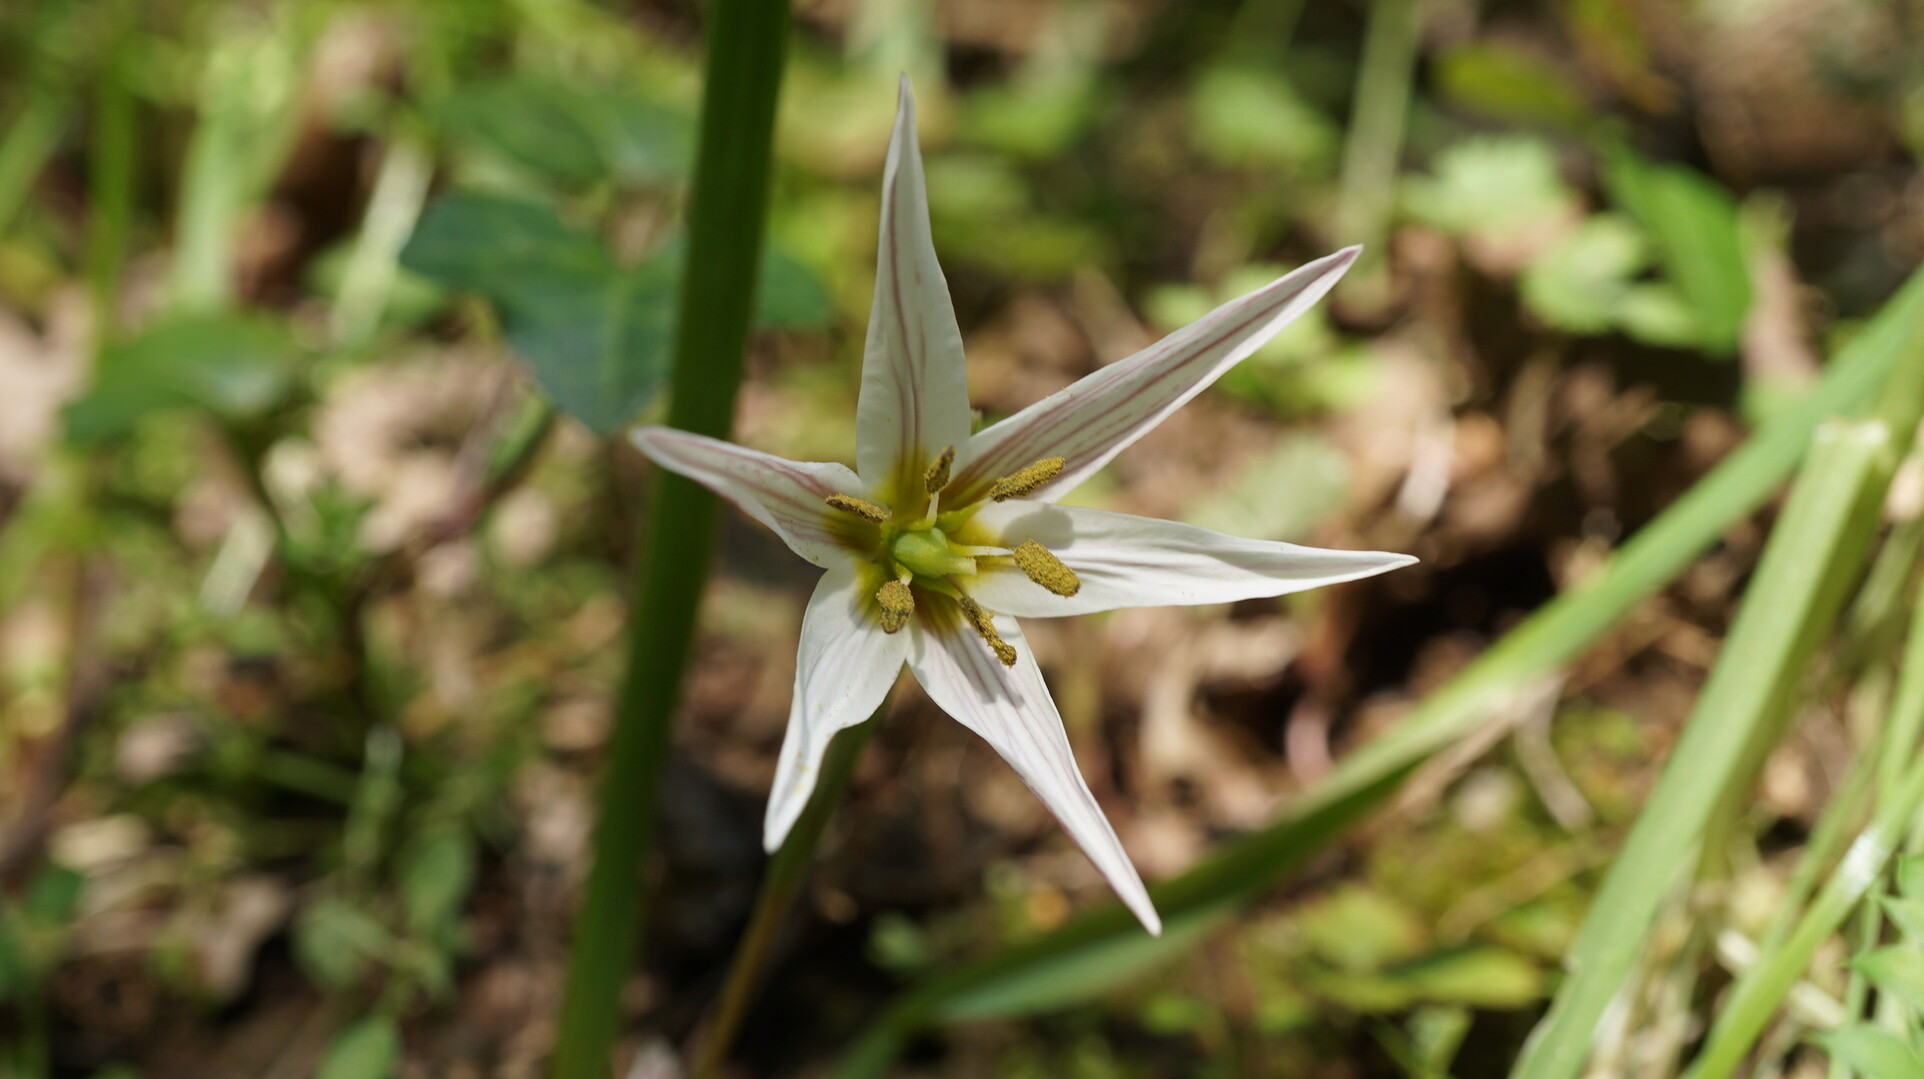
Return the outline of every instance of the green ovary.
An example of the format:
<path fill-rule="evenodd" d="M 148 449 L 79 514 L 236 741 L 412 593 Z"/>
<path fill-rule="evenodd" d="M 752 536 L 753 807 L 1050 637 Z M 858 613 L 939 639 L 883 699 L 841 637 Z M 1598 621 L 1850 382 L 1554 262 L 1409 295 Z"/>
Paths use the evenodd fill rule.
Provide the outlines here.
<path fill-rule="evenodd" d="M 973 575 L 976 571 L 976 563 L 972 557 L 957 552 L 944 532 L 938 528 L 930 528 L 903 532 L 894 539 L 890 551 L 893 559 L 918 577 L 941 578 L 958 575 Z"/>

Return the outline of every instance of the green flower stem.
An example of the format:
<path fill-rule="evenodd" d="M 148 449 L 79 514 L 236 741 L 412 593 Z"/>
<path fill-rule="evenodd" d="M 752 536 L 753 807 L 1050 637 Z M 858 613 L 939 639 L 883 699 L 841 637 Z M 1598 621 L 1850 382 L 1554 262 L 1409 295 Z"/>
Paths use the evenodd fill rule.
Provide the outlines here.
<path fill-rule="evenodd" d="M 770 961 L 777 935 L 803 882 L 823 832 L 851 782 L 857 760 L 879 725 L 886 705 L 865 722 L 838 735 L 831 743 L 810 800 L 765 872 L 751 916 L 739 942 L 723 988 L 693 1056 L 689 1072 L 691 1079 L 715 1079 L 721 1072 Z"/>
<path fill-rule="evenodd" d="M 1338 291 L 1365 309 L 1377 309 L 1387 300 L 1389 284 L 1384 243 L 1395 202 L 1396 169 L 1402 150 L 1419 43 L 1421 0 L 1372 0 L 1343 158 L 1334 232 L 1341 243 L 1361 243 L 1365 249 Z"/>
<path fill-rule="evenodd" d="M 657 792 L 710 555 L 715 498 L 690 481 L 663 472 L 659 477 L 631 607 L 627 674 L 619 696 L 606 774 L 601 783 L 591 871 L 578 917 L 550 1075 L 555 1079 L 607 1079 L 620 993 L 642 923 L 642 873 L 658 813 Z M 669 425 L 724 438 L 730 425 L 751 320 L 768 196 L 773 128 L 790 18 L 786 0 L 713 0 L 708 10 L 708 58 L 697 159 L 691 189 L 689 237 L 677 325 Z"/>

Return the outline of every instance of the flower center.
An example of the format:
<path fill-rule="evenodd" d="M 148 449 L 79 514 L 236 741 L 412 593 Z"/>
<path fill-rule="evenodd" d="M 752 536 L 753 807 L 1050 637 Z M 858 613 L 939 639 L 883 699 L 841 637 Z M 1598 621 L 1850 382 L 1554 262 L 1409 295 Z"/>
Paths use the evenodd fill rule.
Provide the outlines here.
<path fill-rule="evenodd" d="M 899 516 L 892 506 L 851 495 L 837 493 L 825 499 L 829 508 L 862 522 L 848 539 L 881 582 L 874 595 L 875 615 L 886 633 L 900 632 L 914 614 L 919 594 L 924 601 L 935 595 L 958 605 L 963 619 L 1006 666 L 1016 663 L 1016 652 L 997 633 L 990 614 L 960 587 L 980 571 L 980 560 L 1006 560 L 1038 585 L 1060 596 L 1074 596 L 1081 586 L 1076 573 L 1040 544 L 1030 539 L 1010 549 L 957 542 L 951 534 L 966 528 L 982 502 L 958 507 L 941 507 L 941 494 L 948 485 L 955 456 L 953 447 L 944 450 L 925 470 L 920 488 L 901 501 L 884 494 L 906 511 Z M 1044 458 L 993 483 L 986 500 L 997 501 L 1022 497 L 1053 479 L 1064 467 L 1063 457 Z"/>
<path fill-rule="evenodd" d="M 924 529 L 903 531 L 895 537 L 889 548 L 891 557 L 917 577 L 944 578 L 957 575 L 973 575 L 977 569 L 976 559 L 958 550 L 941 528 L 932 526 Z"/>

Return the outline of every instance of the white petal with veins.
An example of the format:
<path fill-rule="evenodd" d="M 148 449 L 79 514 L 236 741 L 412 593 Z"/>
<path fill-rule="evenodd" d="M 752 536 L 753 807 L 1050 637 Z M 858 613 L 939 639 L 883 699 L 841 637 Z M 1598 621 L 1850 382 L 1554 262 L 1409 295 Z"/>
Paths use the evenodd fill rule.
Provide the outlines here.
<path fill-rule="evenodd" d="M 1066 457 L 1064 470 L 1038 490 L 1037 499 L 1056 501 L 1297 318 L 1332 288 L 1361 251 L 1354 246 L 1312 262 L 1258 290 L 1230 302 L 1136 354 L 1106 366 L 975 435 L 969 443 L 966 463 L 958 470 L 951 489 L 960 505 L 1001 477 L 1044 457 Z"/>
<path fill-rule="evenodd" d="M 665 427 L 646 427 L 630 432 L 631 441 L 658 465 L 701 484 L 773 530 L 796 554 L 821 568 L 848 564 L 852 556 L 829 529 L 827 497 L 861 489 L 856 474 L 842 464 L 796 462 L 712 438 Z"/>
<path fill-rule="evenodd" d="M 957 616 L 943 630 L 930 629 L 931 619 L 917 619 L 909 666 L 934 702 L 959 722 L 985 739 L 1016 771 L 1046 805 L 1150 933 L 1160 935 L 1161 922 L 1140 878 L 1077 767 L 1063 724 L 1027 642 L 1013 618 L 996 619 L 996 629 L 1016 651 L 1017 663 L 1005 668 Z"/>
<path fill-rule="evenodd" d="M 1209 604 L 1280 595 L 1367 577 L 1416 562 L 1412 556 L 1384 552 L 1335 550 L 1235 537 L 1176 522 L 1081 507 L 1014 501 L 984 506 L 973 519 L 1008 547 L 1034 539 L 1076 573 L 1082 587 L 1069 598 L 1050 593 L 1012 565 L 985 567 L 969 586 L 970 594 L 987 609 L 1025 617 L 1051 617 L 1133 607 Z"/>
<path fill-rule="evenodd" d="M 806 805 L 816 782 L 826 750 L 835 733 L 865 720 L 882 704 L 908 656 L 908 633 L 886 634 L 866 612 L 858 574 L 847 564 L 831 569 L 819 582 L 807 606 L 802 628 L 791 713 L 765 817 L 764 845 L 769 852 L 777 850 Z"/>
<path fill-rule="evenodd" d="M 969 434 L 969 415 L 962 341 L 944 276 L 933 249 L 912 92 L 904 75 L 885 169 L 876 284 L 870 316 L 856 426 L 858 470 L 875 494 L 892 480 L 912 483 L 946 446 L 965 447 Z"/>

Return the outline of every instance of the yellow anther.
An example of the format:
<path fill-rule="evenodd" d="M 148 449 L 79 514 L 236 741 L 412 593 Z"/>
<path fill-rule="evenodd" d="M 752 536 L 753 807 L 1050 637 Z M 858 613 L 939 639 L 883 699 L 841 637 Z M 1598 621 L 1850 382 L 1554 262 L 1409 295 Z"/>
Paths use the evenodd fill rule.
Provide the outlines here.
<path fill-rule="evenodd" d="M 990 497 L 997 502 L 1026 495 L 1053 479 L 1061 472 L 1065 464 L 1065 458 L 1057 456 L 1041 459 L 1009 475 L 995 481 L 990 492 Z"/>
<path fill-rule="evenodd" d="M 937 493 L 947 486 L 955 456 L 954 446 L 948 446 L 942 453 L 926 470 L 924 480 L 925 491 L 930 494 Z"/>
<path fill-rule="evenodd" d="M 992 623 L 991 616 L 970 597 L 962 596 L 960 602 L 965 616 L 978 634 L 991 649 L 1002 664 L 1011 667 L 1016 663 L 1017 652 L 999 636 Z"/>
<path fill-rule="evenodd" d="M 881 625 L 885 632 L 892 634 L 902 629 L 914 611 L 914 601 L 912 592 L 908 585 L 899 580 L 890 580 L 883 583 L 875 596 L 881 611 Z"/>
<path fill-rule="evenodd" d="M 826 503 L 831 507 L 875 523 L 881 523 L 890 519 L 891 512 L 888 508 L 861 498 L 837 493 L 827 498 Z"/>
<path fill-rule="evenodd" d="M 1076 595 L 1080 588 L 1080 582 L 1076 573 L 1051 552 L 1034 540 L 1028 540 L 1015 547 L 1011 553 L 1018 567 L 1034 582 L 1059 596 L 1068 597 Z"/>

